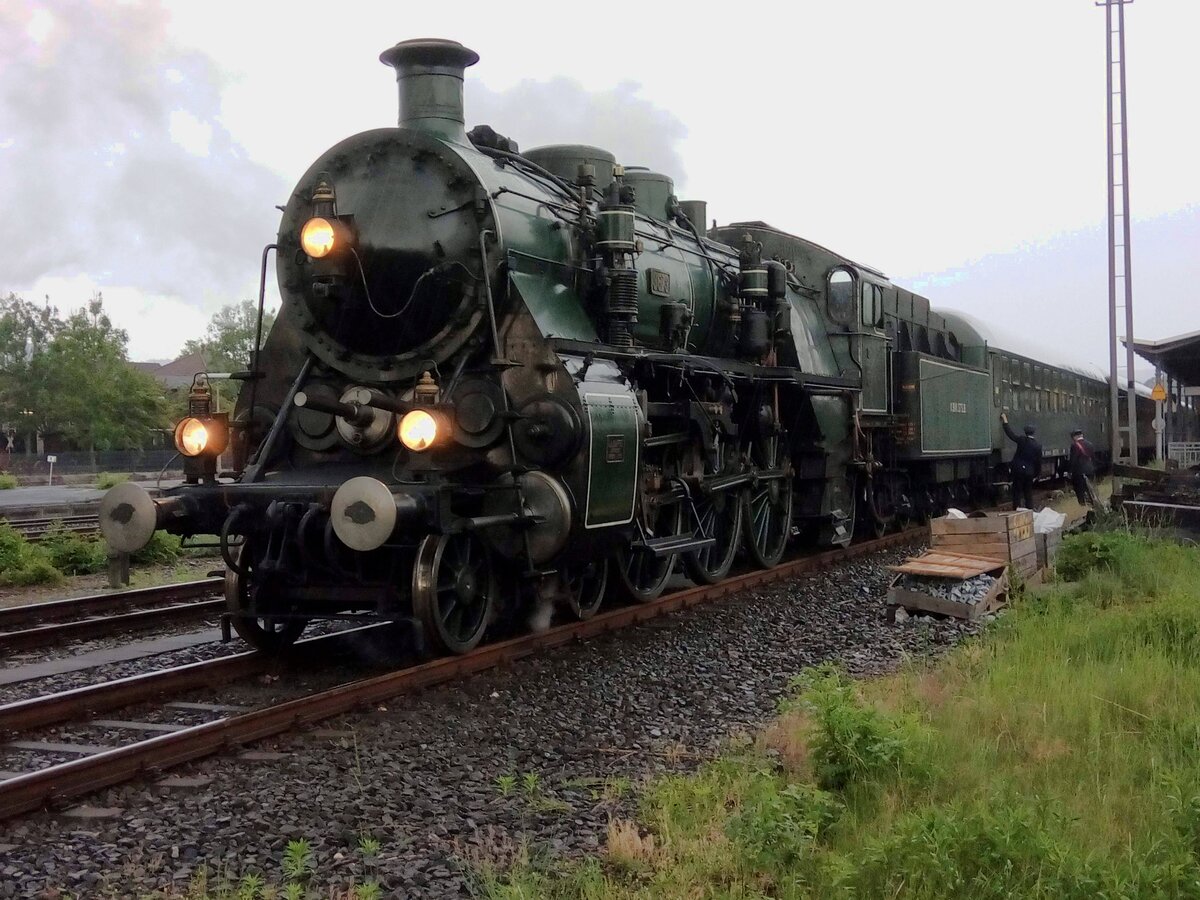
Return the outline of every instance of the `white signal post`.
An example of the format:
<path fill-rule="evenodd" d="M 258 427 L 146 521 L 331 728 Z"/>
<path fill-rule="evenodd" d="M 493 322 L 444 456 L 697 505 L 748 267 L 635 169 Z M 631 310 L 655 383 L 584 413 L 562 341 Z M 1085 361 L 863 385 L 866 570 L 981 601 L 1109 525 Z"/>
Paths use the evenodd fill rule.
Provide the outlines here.
<path fill-rule="evenodd" d="M 53 486 L 53 467 L 57 460 L 56 455 L 48 455 L 47 459 L 49 466 L 49 475 L 48 486 Z"/>

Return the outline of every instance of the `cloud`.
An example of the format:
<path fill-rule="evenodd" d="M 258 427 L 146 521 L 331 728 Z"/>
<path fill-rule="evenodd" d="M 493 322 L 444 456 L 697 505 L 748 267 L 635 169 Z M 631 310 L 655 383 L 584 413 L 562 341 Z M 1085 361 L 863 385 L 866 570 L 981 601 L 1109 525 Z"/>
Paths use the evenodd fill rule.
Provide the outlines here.
<path fill-rule="evenodd" d="M 172 296 L 197 305 L 236 301 L 256 279 L 258 249 L 273 238 L 279 218 L 272 206 L 286 199 L 289 188 L 275 172 L 247 158 L 220 121 L 221 77 L 209 56 L 175 47 L 167 35 L 168 16 L 159 3 L 146 0 L 117 4 L 66 0 L 47 6 L 21 1 L 0 5 L 0 188 L 5 198 L 5 215 L 0 218 L 0 244 L 7 249 L 0 272 L 0 289 L 27 290 L 43 279 L 85 276 L 98 286 L 135 286 L 149 295 Z M 63 307 L 82 303 L 87 297 L 53 297 Z"/>
<path fill-rule="evenodd" d="M 1108 372 L 1108 288 L 1105 226 L 1097 226 L 1022 247 L 1012 252 L 986 255 L 967 266 L 935 272 L 896 276 L 893 280 L 931 299 L 935 306 L 961 310 L 1059 349 L 1062 356 L 1093 364 Z M 1200 245 L 1200 208 L 1198 204 L 1167 215 L 1133 220 L 1132 236 L 1135 333 L 1139 338 L 1160 339 L 1195 329 L 1194 306 L 1189 306 L 1189 289 L 1200 281 L 1200 256 L 1187 250 Z M 1136 366 L 1140 373 L 1149 368 L 1140 358 Z M 1117 333 L 1125 334 L 1123 315 Z M 1123 370 L 1125 357 L 1121 347 L 1120 364 Z"/>
<path fill-rule="evenodd" d="M 553 143 L 590 144 L 611 151 L 622 165 L 641 165 L 672 177 L 678 193 L 686 179 L 686 170 L 678 148 L 688 133 L 684 123 L 672 113 L 639 96 L 640 86 L 627 81 L 607 90 L 589 91 L 578 82 L 566 77 L 545 81 L 524 80 L 502 91 L 495 91 L 478 81 L 468 80 L 465 90 L 465 116 L 468 128 L 478 124 L 488 124 L 518 142 L 522 151 Z"/>

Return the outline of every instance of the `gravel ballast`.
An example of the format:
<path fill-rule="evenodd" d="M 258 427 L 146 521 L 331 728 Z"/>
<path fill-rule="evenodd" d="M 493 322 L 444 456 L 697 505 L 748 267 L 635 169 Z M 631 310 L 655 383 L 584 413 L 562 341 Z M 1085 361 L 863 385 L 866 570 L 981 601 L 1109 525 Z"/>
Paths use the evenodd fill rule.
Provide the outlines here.
<path fill-rule="evenodd" d="M 234 754 L 197 763 L 170 774 L 209 776 L 211 783 L 181 791 L 142 781 L 87 798 L 89 806 L 121 808 L 119 817 L 78 821 L 44 813 L 0 825 L 0 896 L 33 896 L 48 888 L 91 895 L 140 896 L 156 888 L 183 888 L 201 863 L 231 875 L 259 871 L 276 880 L 287 841 L 303 837 L 314 846 L 317 884 L 343 883 L 364 873 L 357 844 L 364 833 L 382 842 L 374 873 L 387 895 L 433 897 L 468 895 L 473 862 L 505 863 L 524 843 L 534 852 L 566 857 L 601 850 L 611 816 L 632 814 L 637 799 L 620 786 L 663 771 L 693 768 L 735 733 L 759 728 L 773 715 L 790 677 L 803 667 L 834 659 L 857 677 L 891 672 L 905 655 L 931 653 L 984 626 L 955 620 L 887 624 L 883 600 L 891 565 L 911 554 L 911 548 L 886 552 L 557 651 L 412 696 L 253 748 L 283 751 L 281 760 L 248 761 Z M 511 775 L 516 785 L 505 793 L 496 782 Z"/>

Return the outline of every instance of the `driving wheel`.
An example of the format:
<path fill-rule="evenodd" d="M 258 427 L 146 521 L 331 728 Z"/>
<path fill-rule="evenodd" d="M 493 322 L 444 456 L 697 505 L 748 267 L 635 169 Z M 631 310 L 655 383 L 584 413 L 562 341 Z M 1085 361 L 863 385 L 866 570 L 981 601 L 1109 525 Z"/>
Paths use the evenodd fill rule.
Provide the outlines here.
<path fill-rule="evenodd" d="M 751 559 L 761 568 L 772 568 L 781 561 L 791 532 L 793 503 L 793 474 L 784 432 L 760 435 L 751 443 L 750 458 L 755 467 L 768 476 L 755 481 L 746 493 L 744 503 L 744 546 Z"/>
<path fill-rule="evenodd" d="M 602 605 L 607 587 L 609 566 L 607 559 L 598 561 L 572 563 L 565 568 L 564 575 L 568 593 L 568 602 L 573 613 L 579 620 L 586 620 L 595 615 Z"/>
<path fill-rule="evenodd" d="M 636 602 L 648 604 L 662 594 L 674 569 L 677 553 L 658 556 L 646 549 L 626 547 L 617 551 L 615 565 L 620 584 L 625 593 Z M 674 536 L 679 533 L 682 520 L 681 507 L 678 501 L 669 501 L 665 505 L 659 506 L 651 517 L 651 538 Z"/>
<path fill-rule="evenodd" d="M 738 550 L 742 527 L 744 503 L 741 488 L 706 493 L 698 487 L 693 490 L 690 505 L 685 501 L 686 518 L 695 523 L 695 535 L 715 538 L 715 543 L 703 549 L 683 553 L 683 560 L 687 573 L 697 583 L 714 584 L 724 579 L 730 570 Z M 703 448 L 693 447 L 694 471 L 705 476 L 733 473 L 737 466 L 736 456 L 730 452 L 714 454 L 705 453 Z"/>
<path fill-rule="evenodd" d="M 468 652 L 478 645 L 491 621 L 497 598 L 498 581 L 489 549 L 472 533 L 464 533 L 444 535 L 430 535 L 423 539 L 418 549 L 412 577 L 412 598 L 414 614 L 423 626 L 427 637 L 437 646 L 451 653 L 460 654 Z"/>

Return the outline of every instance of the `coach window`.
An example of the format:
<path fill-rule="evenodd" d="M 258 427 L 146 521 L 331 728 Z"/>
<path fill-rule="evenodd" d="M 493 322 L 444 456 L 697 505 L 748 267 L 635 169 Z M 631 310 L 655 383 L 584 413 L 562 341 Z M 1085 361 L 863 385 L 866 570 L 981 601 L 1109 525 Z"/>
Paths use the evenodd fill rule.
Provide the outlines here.
<path fill-rule="evenodd" d="M 1002 403 L 1002 385 L 1005 380 L 1004 365 L 1003 359 L 996 354 L 991 357 L 992 363 L 992 378 L 994 397 L 994 407 L 1001 407 Z"/>
<path fill-rule="evenodd" d="M 827 301 L 827 311 L 830 319 L 840 324 L 849 325 L 854 321 L 855 292 L 854 277 L 851 271 L 845 268 L 840 267 L 832 270 L 828 278 Z"/>
<path fill-rule="evenodd" d="M 1032 365 L 1028 362 L 1022 363 L 1024 392 L 1023 393 L 1023 408 L 1027 411 L 1032 411 L 1034 407 L 1032 393 L 1033 393 L 1032 380 Z"/>

